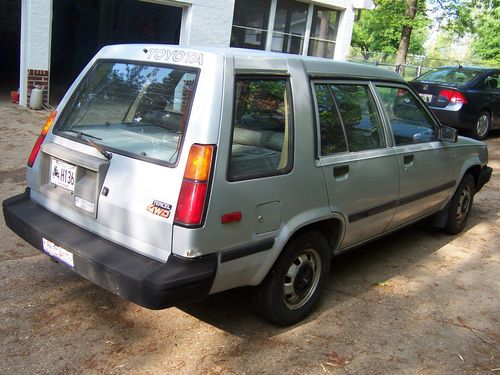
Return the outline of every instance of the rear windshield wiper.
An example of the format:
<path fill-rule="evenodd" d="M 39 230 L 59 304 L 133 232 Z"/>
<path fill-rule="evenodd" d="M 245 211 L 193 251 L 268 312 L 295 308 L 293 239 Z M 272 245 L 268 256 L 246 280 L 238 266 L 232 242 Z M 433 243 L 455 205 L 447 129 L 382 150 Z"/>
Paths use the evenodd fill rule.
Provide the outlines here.
<path fill-rule="evenodd" d="M 82 136 L 83 136 L 99 140 L 103 140 L 100 138 L 95 136 L 88 133 L 82 131 L 78 131 L 73 129 L 68 129 L 63 131 L 70 132 L 76 134 L 77 134 L 78 138 L 82 138 Z"/>
<path fill-rule="evenodd" d="M 107 159 L 110 160 L 112 157 L 112 153 L 104 149 L 102 146 L 95 143 L 89 139 L 88 138 L 93 138 L 99 140 L 103 140 L 100 138 L 92 135 L 81 131 L 77 131 L 72 129 L 68 129 L 67 132 L 71 132 L 77 134 L 78 138 L 82 139 L 88 143 L 89 145 L 93 147 Z M 83 138 L 83 136 L 87 137 L 87 138 Z"/>
<path fill-rule="evenodd" d="M 138 126 L 138 127 L 142 126 L 147 127 L 157 127 L 172 133 L 179 135 L 179 131 L 174 130 L 162 125 L 158 124 L 151 123 L 145 122 L 123 122 L 122 124 L 128 127 L 134 126 Z"/>

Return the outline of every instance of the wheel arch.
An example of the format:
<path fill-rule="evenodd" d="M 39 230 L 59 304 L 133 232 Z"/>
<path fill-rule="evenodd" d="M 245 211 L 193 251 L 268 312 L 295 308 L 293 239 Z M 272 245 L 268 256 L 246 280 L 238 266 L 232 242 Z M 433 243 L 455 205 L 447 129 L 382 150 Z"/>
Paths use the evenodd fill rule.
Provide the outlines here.
<path fill-rule="evenodd" d="M 462 176 L 460 182 L 467 174 L 471 174 L 472 175 L 474 179 L 475 184 L 476 188 L 479 182 L 479 180 L 482 167 L 478 164 L 477 164 L 470 167 L 466 170 Z"/>
<path fill-rule="evenodd" d="M 275 247 L 268 255 L 268 260 L 262 263 L 258 272 L 254 274 L 249 284 L 250 285 L 259 285 L 274 266 L 283 252 L 294 239 L 309 231 L 316 231 L 325 236 L 329 245 L 331 254 L 340 246 L 345 232 L 345 218 L 340 214 L 331 214 L 326 217 L 321 218 L 315 221 L 303 223 L 303 225 L 298 226 L 289 231 L 281 231 L 281 235 L 276 238 Z"/>
<path fill-rule="evenodd" d="M 331 218 L 325 219 L 305 225 L 296 229 L 287 240 L 285 245 L 283 249 L 292 241 L 299 236 L 306 232 L 312 231 L 316 231 L 322 234 L 326 238 L 332 252 L 332 253 L 339 247 L 345 231 L 345 219 L 336 216 Z"/>

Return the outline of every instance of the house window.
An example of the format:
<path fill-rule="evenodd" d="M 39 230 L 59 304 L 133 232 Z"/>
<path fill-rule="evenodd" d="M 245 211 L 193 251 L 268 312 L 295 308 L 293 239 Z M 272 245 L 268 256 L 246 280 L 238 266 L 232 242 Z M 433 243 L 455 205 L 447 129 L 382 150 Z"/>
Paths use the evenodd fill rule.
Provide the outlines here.
<path fill-rule="evenodd" d="M 337 32 L 340 18 L 340 11 L 293 0 L 236 0 L 235 4 L 231 40 L 230 46 L 296 54 L 330 58 L 334 56 Z"/>
<path fill-rule="evenodd" d="M 233 23 L 230 46 L 236 47 L 265 50 L 266 40 L 267 37 L 271 0 L 254 0 L 250 1 L 242 0 L 236 0 L 234 10 Z"/>
<path fill-rule="evenodd" d="M 278 0 L 277 2 L 274 26 L 271 50 L 276 52 L 280 52 L 296 54 L 301 54 L 304 40 L 304 36 L 306 28 L 307 16 L 309 5 L 290 0 Z"/>
<path fill-rule="evenodd" d="M 336 36 L 340 17 L 339 18 L 340 12 L 335 10 L 315 6 L 314 8 L 312 24 L 309 43 L 309 48 L 308 55 L 312 56 L 329 58 L 333 58 L 334 53 Z"/>

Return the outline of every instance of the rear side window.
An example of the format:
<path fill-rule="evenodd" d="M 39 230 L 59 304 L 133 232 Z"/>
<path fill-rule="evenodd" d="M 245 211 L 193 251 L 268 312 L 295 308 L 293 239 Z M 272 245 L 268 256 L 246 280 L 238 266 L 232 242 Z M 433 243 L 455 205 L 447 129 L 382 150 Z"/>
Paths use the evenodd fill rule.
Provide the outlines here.
<path fill-rule="evenodd" d="M 362 84 L 334 84 L 316 83 L 314 86 L 318 111 L 320 127 L 321 155 L 326 155 L 348 151 L 355 152 L 382 148 L 386 146 L 382 123 L 368 85 Z"/>
<path fill-rule="evenodd" d="M 132 63 L 104 61 L 96 63 L 82 81 L 66 108 L 62 118 L 57 124 L 54 132 L 65 137 L 71 137 L 84 142 L 93 142 L 113 151 L 139 158 L 154 159 L 161 163 L 172 164 L 176 162 L 190 107 L 194 94 L 197 71 L 175 67 L 163 67 Z"/>
<path fill-rule="evenodd" d="M 240 180 L 285 173 L 291 169 L 291 108 L 288 79 L 266 79 L 238 78 L 236 81 L 232 141 L 228 172 L 228 180 Z"/>
<path fill-rule="evenodd" d="M 435 131 L 432 119 L 425 110 L 422 105 L 410 91 L 402 87 L 385 87 L 377 85 L 376 89 L 388 114 L 396 145 L 403 145 L 433 141 L 436 140 Z"/>

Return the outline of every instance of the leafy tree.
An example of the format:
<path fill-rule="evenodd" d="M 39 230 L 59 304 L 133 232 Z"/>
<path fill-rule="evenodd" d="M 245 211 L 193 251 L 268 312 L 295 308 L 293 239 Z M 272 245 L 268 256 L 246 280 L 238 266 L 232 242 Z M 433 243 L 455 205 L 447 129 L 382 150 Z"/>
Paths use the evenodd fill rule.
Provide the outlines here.
<path fill-rule="evenodd" d="M 430 22 L 426 15 L 426 0 L 410 0 L 416 3 L 416 12 L 414 16 L 406 15 L 408 4 L 407 0 L 378 0 L 376 9 L 370 11 L 366 11 L 361 14 L 361 18 L 355 23 L 353 33 L 352 43 L 353 47 L 357 48 L 368 58 L 370 52 L 381 52 L 389 54 L 395 54 L 400 44 L 402 32 L 404 26 L 410 26 L 412 30 L 411 34 L 412 38 L 408 38 L 408 52 L 415 54 L 419 54 L 424 52 L 423 44 L 426 37 L 426 30 Z"/>
<path fill-rule="evenodd" d="M 472 45 L 472 49 L 474 54 L 482 58 L 496 63 L 500 63 L 500 1 L 493 1 L 491 7 L 486 9 L 479 14 L 474 23 L 474 39 Z"/>
<path fill-rule="evenodd" d="M 425 12 L 433 14 L 433 19 L 440 24 L 440 30 L 450 34 L 455 37 L 460 37 L 467 34 L 473 37 L 472 49 L 475 56 L 497 63 L 500 61 L 500 0 L 378 0 L 376 9 L 370 12 L 364 12 L 354 27 L 352 45 L 363 53 L 366 60 L 369 56 L 369 52 L 380 52 L 390 54 L 397 54 L 396 64 L 405 64 L 407 53 L 418 54 L 424 53 L 423 44 L 427 36 L 427 27 L 431 24 Z"/>

